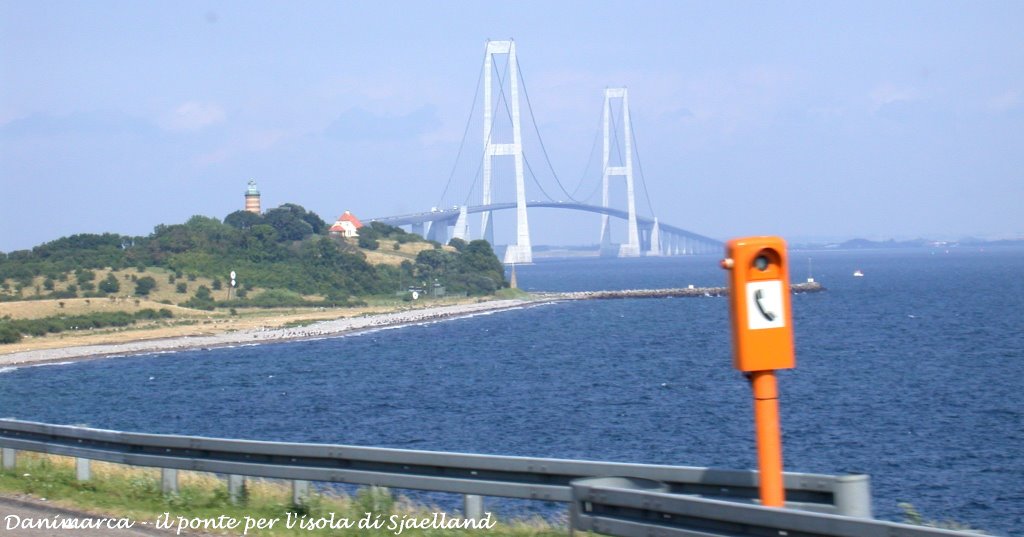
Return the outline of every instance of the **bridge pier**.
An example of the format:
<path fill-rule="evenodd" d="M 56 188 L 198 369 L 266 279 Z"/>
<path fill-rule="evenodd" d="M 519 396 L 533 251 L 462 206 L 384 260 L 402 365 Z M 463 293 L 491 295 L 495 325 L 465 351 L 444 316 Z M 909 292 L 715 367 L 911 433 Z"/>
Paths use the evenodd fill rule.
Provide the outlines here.
<path fill-rule="evenodd" d="M 449 239 L 448 230 L 448 221 L 444 220 L 436 220 L 429 223 L 426 239 L 428 240 L 435 241 L 442 244 L 447 244 Z"/>
<path fill-rule="evenodd" d="M 459 214 L 454 226 L 452 233 L 452 238 L 458 238 L 467 242 L 470 240 L 469 235 L 469 231 L 468 212 L 467 207 L 463 205 L 459 209 Z"/>
<path fill-rule="evenodd" d="M 654 223 L 649 233 L 648 241 L 649 245 L 646 251 L 646 256 L 661 256 L 663 253 L 659 222 L 657 217 L 654 217 Z"/>

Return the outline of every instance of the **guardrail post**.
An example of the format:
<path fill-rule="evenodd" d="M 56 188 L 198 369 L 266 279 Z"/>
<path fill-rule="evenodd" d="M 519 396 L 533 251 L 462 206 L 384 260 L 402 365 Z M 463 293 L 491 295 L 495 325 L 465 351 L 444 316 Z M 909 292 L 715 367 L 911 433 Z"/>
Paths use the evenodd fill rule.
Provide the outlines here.
<path fill-rule="evenodd" d="M 465 518 L 475 520 L 483 518 L 484 514 L 484 502 L 483 497 L 478 495 L 466 494 L 464 497 L 464 514 Z"/>
<path fill-rule="evenodd" d="M 579 507 L 575 493 L 569 502 L 568 511 L 568 531 L 569 537 L 575 537 L 578 515 L 578 511 Z"/>
<path fill-rule="evenodd" d="M 79 481 L 89 481 L 91 476 L 91 459 L 76 457 L 76 479 Z"/>
<path fill-rule="evenodd" d="M 867 518 L 872 518 L 871 494 L 870 489 L 870 477 L 866 475 L 848 475 L 844 476 L 837 476 L 833 492 L 834 502 L 837 514 L 854 517 Z"/>
<path fill-rule="evenodd" d="M 229 499 L 232 504 L 240 504 L 243 500 L 245 485 L 245 477 L 240 475 L 228 475 L 227 478 L 228 493 Z"/>
<path fill-rule="evenodd" d="M 295 506 L 299 506 L 305 504 L 309 496 L 309 481 L 303 480 L 292 480 L 292 504 Z"/>
<path fill-rule="evenodd" d="M 179 491 L 179 487 L 178 470 L 171 468 L 161 468 L 161 490 L 164 495 L 176 495 Z"/>
<path fill-rule="evenodd" d="M 2 457 L 2 466 L 4 470 L 14 470 L 16 465 L 17 453 L 15 449 L 9 448 L 2 448 L 2 451 L 0 451 L 0 457 Z"/>

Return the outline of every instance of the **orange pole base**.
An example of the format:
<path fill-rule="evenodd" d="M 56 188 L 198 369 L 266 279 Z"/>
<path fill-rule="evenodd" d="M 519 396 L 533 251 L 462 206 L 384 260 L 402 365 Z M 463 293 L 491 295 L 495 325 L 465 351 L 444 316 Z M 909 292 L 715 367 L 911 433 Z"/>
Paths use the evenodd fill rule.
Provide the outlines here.
<path fill-rule="evenodd" d="M 754 411 L 760 475 L 760 497 L 762 505 L 772 507 L 785 507 L 785 491 L 782 472 L 782 457 L 777 383 L 774 370 L 752 372 L 751 377 L 754 399 Z"/>

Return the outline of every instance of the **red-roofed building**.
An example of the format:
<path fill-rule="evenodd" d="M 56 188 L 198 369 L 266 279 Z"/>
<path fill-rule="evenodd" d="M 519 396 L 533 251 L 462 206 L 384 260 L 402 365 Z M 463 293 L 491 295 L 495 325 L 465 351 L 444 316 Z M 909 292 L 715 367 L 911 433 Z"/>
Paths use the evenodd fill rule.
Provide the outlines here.
<path fill-rule="evenodd" d="M 358 237 L 357 230 L 363 226 L 359 219 L 353 215 L 349 211 L 345 211 L 332 226 L 329 231 L 333 235 L 341 236 L 345 238 Z"/>

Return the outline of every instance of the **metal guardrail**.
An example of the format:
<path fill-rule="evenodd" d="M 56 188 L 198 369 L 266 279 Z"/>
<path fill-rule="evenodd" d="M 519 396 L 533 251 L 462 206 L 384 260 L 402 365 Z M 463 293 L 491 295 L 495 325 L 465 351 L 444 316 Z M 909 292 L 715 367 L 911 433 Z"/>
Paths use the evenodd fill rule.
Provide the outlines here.
<path fill-rule="evenodd" d="M 871 520 L 868 477 L 785 473 L 787 509 L 767 508 L 754 503 L 758 495 L 757 472 L 688 467 L 466 454 L 320 444 L 269 442 L 135 433 L 0 419 L 0 444 L 3 468 L 13 468 L 18 449 L 76 457 L 78 479 L 89 479 L 89 460 L 163 468 L 164 492 L 177 491 L 177 469 L 228 474 L 228 490 L 240 489 L 241 475 L 294 480 L 294 499 L 305 493 L 307 481 L 335 482 L 466 494 L 467 517 L 482 517 L 482 495 L 569 503 L 570 528 L 626 537 L 740 536 L 911 537 L 965 536 L 960 532 Z"/>
<path fill-rule="evenodd" d="M 13 465 L 14 450 L 34 451 L 132 465 L 293 480 L 332 482 L 569 503 L 573 501 L 571 482 L 586 477 L 618 476 L 660 481 L 670 492 L 744 501 L 758 497 L 757 472 L 689 467 L 468 454 L 302 443 L 288 443 L 133 433 L 4 419 L 0 421 L 0 447 L 4 448 L 4 466 Z M 790 507 L 862 517 L 871 517 L 869 482 L 867 475 L 836 476 L 816 474 L 786 473 L 784 479 Z M 172 485 L 164 484 L 164 490 L 176 490 L 176 473 Z M 87 465 L 79 474 L 89 476 Z"/>
<path fill-rule="evenodd" d="M 654 481 L 614 477 L 583 479 L 573 482 L 573 503 L 570 508 L 571 526 L 576 529 L 623 537 L 725 537 L 754 536 L 823 537 L 918 537 L 967 536 L 979 534 L 828 514 L 766 507 L 746 503 L 672 494 L 664 484 Z"/>

